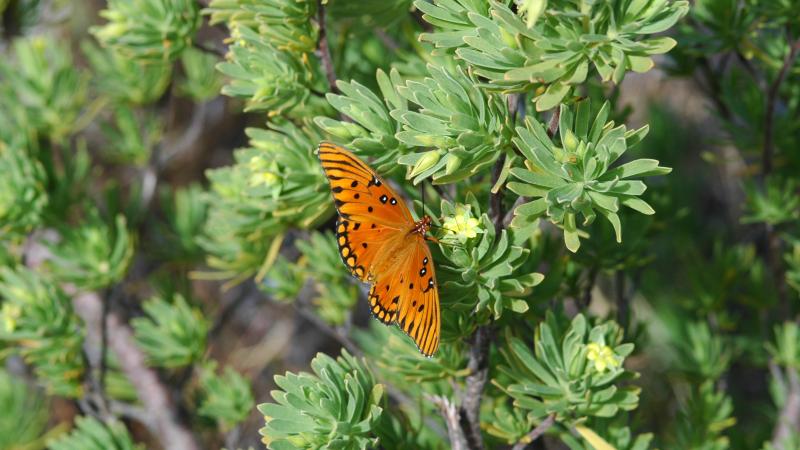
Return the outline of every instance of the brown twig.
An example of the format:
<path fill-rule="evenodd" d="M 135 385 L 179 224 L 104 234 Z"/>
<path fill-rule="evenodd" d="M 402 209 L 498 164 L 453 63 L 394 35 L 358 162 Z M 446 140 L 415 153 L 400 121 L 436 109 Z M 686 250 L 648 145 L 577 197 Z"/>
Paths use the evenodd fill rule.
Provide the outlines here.
<path fill-rule="evenodd" d="M 787 76 L 790 69 L 800 53 L 800 37 L 791 45 L 776 78 L 771 84 L 767 93 L 766 107 L 764 123 L 764 139 L 762 155 L 762 181 L 766 186 L 766 181 L 773 169 L 774 161 L 774 121 L 780 88 Z M 785 287 L 783 270 L 780 258 L 781 250 L 781 243 L 776 231 L 771 224 L 765 224 L 764 257 L 772 275 L 779 299 L 779 303 L 783 313 L 788 313 L 790 308 Z"/>
<path fill-rule="evenodd" d="M 180 422 L 168 391 L 159 378 L 156 371 L 147 367 L 143 352 L 136 346 L 132 331 L 113 311 L 107 318 L 109 348 L 115 353 L 121 369 L 134 387 L 155 430 L 155 437 L 160 440 L 164 448 L 180 450 L 193 450 L 200 449 L 192 433 Z M 102 317 L 103 301 L 96 293 L 77 294 L 74 299 L 75 311 L 87 324 L 99 323 Z"/>
<path fill-rule="evenodd" d="M 616 270 L 615 275 L 616 303 L 617 305 L 617 322 L 622 326 L 623 330 L 627 330 L 630 320 L 630 299 L 628 295 L 626 285 L 625 272 L 621 270 Z"/>
<path fill-rule="evenodd" d="M 317 54 L 321 60 L 329 85 L 330 91 L 339 95 L 340 92 L 336 84 L 337 79 L 327 38 L 326 25 L 326 11 L 325 7 L 322 3 L 322 0 L 318 0 L 317 19 L 319 29 L 317 45 Z"/>
<path fill-rule="evenodd" d="M 423 14 L 419 9 L 414 8 L 411 12 L 412 17 L 417 24 L 421 27 L 424 32 L 433 32 L 433 26 L 428 22 L 424 19 Z"/>
<path fill-rule="evenodd" d="M 181 423 L 167 388 L 161 382 L 156 371 L 147 367 L 144 354 L 135 343 L 132 331 L 125 322 L 116 315 L 113 311 L 109 311 L 105 318 L 107 330 L 107 347 L 116 354 L 120 368 L 134 387 L 143 406 L 146 416 L 150 419 L 143 424 L 152 426 L 153 434 L 161 443 L 163 448 L 179 450 L 196 450 L 200 448 L 190 430 Z M 104 300 L 95 292 L 76 292 L 75 286 L 63 286 L 64 291 L 73 296 L 73 305 L 75 312 L 86 325 L 88 334 L 96 336 L 103 325 Z M 49 257 L 50 253 L 46 246 L 32 237 L 27 246 L 30 253 L 25 261 L 30 267 L 35 268 Z M 87 355 L 96 366 L 101 355 Z M 119 404 L 109 403 L 109 409 L 113 412 L 115 408 L 119 410 Z M 105 407 L 105 400 L 100 407 Z"/>
<path fill-rule="evenodd" d="M 386 33 L 386 31 L 380 28 L 375 28 L 374 32 L 376 36 L 383 44 L 386 47 L 393 52 L 399 51 L 400 46 L 396 40 L 391 36 Z"/>
<path fill-rule="evenodd" d="M 498 238 L 503 227 L 504 214 L 502 204 L 504 193 L 503 189 L 498 189 L 496 193 L 492 193 L 490 197 L 490 206 L 489 204 L 490 213 L 495 229 L 496 234 Z M 492 173 L 492 186 L 495 185 L 500 177 L 506 158 L 505 154 L 502 154 L 495 163 Z"/>
<path fill-rule="evenodd" d="M 774 142 L 773 130 L 774 128 L 774 118 L 779 90 L 800 51 L 800 37 L 790 47 L 790 49 L 785 58 L 782 66 L 776 78 L 770 86 L 767 94 L 765 119 L 764 126 L 764 140 L 762 158 L 762 174 L 765 178 L 770 174 L 773 168 Z"/>
<path fill-rule="evenodd" d="M 226 57 L 227 50 L 220 48 L 213 44 L 210 46 L 202 42 L 194 42 L 194 46 L 198 49 L 202 51 L 213 55 L 222 58 Z"/>
<path fill-rule="evenodd" d="M 479 450 L 484 448 L 480 425 L 480 408 L 483 391 L 488 380 L 489 358 L 489 353 L 492 334 L 491 325 L 482 325 L 477 328 L 471 338 L 467 368 L 471 372 L 465 379 L 465 386 L 461 406 L 461 411 L 466 421 L 467 429 L 465 433 L 468 439 L 470 449 Z"/>
<path fill-rule="evenodd" d="M 552 139 L 556 134 L 558 130 L 559 123 L 560 117 L 560 107 L 555 108 L 553 113 L 548 124 L 547 132 L 548 136 Z"/>
<path fill-rule="evenodd" d="M 587 281 L 586 286 L 580 303 L 580 307 L 582 310 L 588 307 L 592 300 L 592 291 L 596 283 L 597 276 L 599 271 L 599 267 L 593 266 L 588 270 Z"/>
<path fill-rule="evenodd" d="M 773 432 L 771 444 L 776 450 L 788 450 L 785 445 L 787 438 L 791 435 L 793 431 L 800 429 L 800 379 L 796 369 L 789 367 L 786 370 L 786 377 L 783 376 L 779 367 L 774 363 L 770 363 L 769 367 L 775 382 L 781 385 L 787 394 L 775 425 Z"/>
<path fill-rule="evenodd" d="M 362 350 L 346 335 L 324 321 L 315 314 L 302 306 L 295 306 L 295 309 L 302 317 L 310 322 L 321 331 L 338 341 L 344 348 L 354 356 L 363 356 L 364 354 Z"/>
<path fill-rule="evenodd" d="M 555 414 L 551 414 L 541 422 L 541 423 L 528 433 L 513 446 L 511 450 L 523 450 L 531 443 L 540 437 L 552 427 L 555 423 Z"/>
<path fill-rule="evenodd" d="M 468 367 L 469 373 L 465 380 L 465 386 L 460 407 L 466 428 L 464 432 L 471 450 L 482 450 L 484 445 L 480 427 L 480 408 L 483 391 L 488 380 L 489 358 L 489 353 L 492 336 L 492 329 L 490 324 L 478 326 L 470 339 L 470 344 L 467 369 Z M 503 190 L 501 189 L 490 196 L 489 213 L 495 228 L 495 232 L 498 237 L 502 231 L 505 217 L 502 202 Z M 492 185 L 496 184 L 505 161 L 505 155 L 501 155 L 495 164 L 492 174 Z"/>
<path fill-rule="evenodd" d="M 450 443 L 451 450 L 468 450 L 467 440 L 461 425 L 458 411 L 455 405 L 447 398 L 442 396 L 435 396 L 425 393 L 424 395 L 427 400 L 436 405 L 439 409 L 447 426 L 448 436 Z"/>

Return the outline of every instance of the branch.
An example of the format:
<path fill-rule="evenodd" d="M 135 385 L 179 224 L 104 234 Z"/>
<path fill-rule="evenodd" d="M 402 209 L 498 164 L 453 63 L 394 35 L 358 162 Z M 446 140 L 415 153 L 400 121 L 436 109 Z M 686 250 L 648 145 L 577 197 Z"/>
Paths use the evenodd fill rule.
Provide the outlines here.
<path fill-rule="evenodd" d="M 776 78 L 770 86 L 767 96 L 765 121 L 764 126 L 764 140 L 762 158 L 762 174 L 765 178 L 771 173 L 773 166 L 774 142 L 773 130 L 774 128 L 774 117 L 779 90 L 789 71 L 800 51 L 800 38 L 790 46 L 790 51 L 786 56 L 782 66 Z"/>
<path fill-rule="evenodd" d="M 330 88 L 330 91 L 339 95 L 340 92 L 336 84 L 337 77 L 336 76 L 328 43 L 326 29 L 326 12 L 325 7 L 322 3 L 322 0 L 318 0 L 317 19 L 319 30 L 317 46 L 317 56 L 321 59 Z"/>
<path fill-rule="evenodd" d="M 627 332 L 630 320 L 630 299 L 626 292 L 625 273 L 621 270 L 617 270 L 615 274 L 616 301 L 617 305 L 617 320 L 620 325 Z"/>
<path fill-rule="evenodd" d="M 385 47 L 393 52 L 397 52 L 400 48 L 400 46 L 396 40 L 391 36 L 386 33 L 383 29 L 379 28 L 375 28 L 374 32 L 376 36 L 382 42 Z"/>
<path fill-rule="evenodd" d="M 559 123 L 560 117 L 560 107 L 557 107 L 552 114 L 548 125 L 547 132 L 548 137 L 553 138 L 556 134 L 558 130 Z"/>
<path fill-rule="evenodd" d="M 116 354 L 121 369 L 136 390 L 149 419 L 147 423 L 153 424 L 156 436 L 165 448 L 180 450 L 195 450 L 200 448 L 190 430 L 181 424 L 167 389 L 161 382 L 156 371 L 147 367 L 144 354 L 136 345 L 131 329 L 114 313 L 110 313 L 107 318 L 109 348 Z M 74 298 L 75 311 L 87 324 L 99 322 L 102 316 L 103 300 L 95 293 L 84 293 Z"/>
<path fill-rule="evenodd" d="M 495 228 L 496 237 L 498 238 L 503 228 L 504 215 L 502 203 L 504 193 L 502 189 L 498 189 L 496 193 L 492 193 L 490 197 L 489 213 Z M 506 160 L 505 154 L 502 154 L 497 160 L 493 168 L 492 175 L 492 187 L 497 183 Z"/>
<path fill-rule="evenodd" d="M 81 318 L 87 329 L 87 346 L 98 349 L 87 353 L 87 357 L 92 365 L 97 367 L 103 351 L 99 342 L 102 326 L 106 327 L 108 348 L 116 354 L 120 368 L 134 387 L 142 404 L 148 420 L 142 424 L 152 426 L 153 433 L 165 448 L 172 450 L 196 450 L 200 448 L 190 430 L 180 422 L 168 390 L 161 382 L 156 371 L 147 367 L 144 354 L 136 345 L 132 332 L 128 325 L 113 312 L 107 311 L 104 324 L 104 300 L 95 292 L 78 293 L 74 286 L 64 285 L 64 291 L 73 296 L 73 305 L 75 313 Z M 30 268 L 35 269 L 50 256 L 49 248 L 32 236 L 26 245 L 26 263 Z M 113 411 L 119 411 L 119 404 L 112 403 L 107 406 Z M 141 416 L 129 409 L 127 412 Z M 104 400 L 100 407 L 107 407 Z M 100 395 L 100 391 L 93 394 Z"/>
<path fill-rule="evenodd" d="M 488 380 L 489 354 L 492 331 L 490 325 L 483 325 L 478 327 L 472 336 L 467 368 L 470 372 L 465 381 L 466 385 L 461 405 L 461 411 L 465 418 L 468 429 L 466 433 L 469 438 L 470 448 L 474 450 L 480 450 L 484 448 L 480 425 L 480 408 L 483 391 Z"/>
<path fill-rule="evenodd" d="M 764 141 L 762 155 L 762 175 L 764 184 L 773 169 L 774 145 L 774 120 L 780 88 L 800 52 L 800 37 L 790 47 L 790 49 L 776 78 L 770 86 L 767 95 L 765 120 L 764 125 Z M 782 265 L 780 259 L 781 247 L 779 238 L 772 225 L 766 223 L 765 236 L 765 259 L 773 278 L 781 307 L 786 313 L 788 309 L 788 300 L 786 294 Z"/>
<path fill-rule="evenodd" d="M 537 426 L 533 430 L 528 433 L 513 446 L 511 450 L 524 450 L 527 445 L 533 442 L 541 436 L 555 424 L 555 414 L 553 413 L 546 418 Z"/>
<path fill-rule="evenodd" d="M 587 280 L 583 295 L 580 301 L 579 306 L 581 310 L 585 310 L 588 307 L 592 300 L 592 291 L 596 283 L 596 281 L 599 270 L 598 266 L 592 266 L 588 272 L 587 276 Z"/>
<path fill-rule="evenodd" d="M 437 406 L 441 413 L 447 426 L 448 436 L 452 450 L 468 450 L 467 440 L 460 423 L 459 416 L 456 406 L 445 397 L 441 396 L 435 396 L 425 393 L 425 398 Z"/>
<path fill-rule="evenodd" d="M 469 355 L 467 368 L 470 374 L 466 377 L 465 384 L 466 384 L 461 403 L 461 412 L 466 423 L 465 434 L 468 438 L 469 448 L 476 450 L 482 450 L 484 445 L 480 427 L 480 408 L 483 391 L 488 380 L 489 354 L 492 332 L 490 324 L 478 326 L 470 339 Z M 502 202 L 503 191 L 499 189 L 496 193 L 492 194 L 490 198 L 489 213 L 495 228 L 496 235 L 499 236 L 502 231 L 505 218 Z M 498 159 L 493 169 L 492 176 L 492 185 L 496 184 L 505 161 L 504 153 Z"/>
<path fill-rule="evenodd" d="M 324 321 L 311 311 L 302 306 L 294 305 L 295 309 L 302 317 L 310 322 L 321 331 L 337 341 L 354 356 L 361 357 L 364 355 L 363 351 L 346 335 Z"/>
<path fill-rule="evenodd" d="M 788 387 L 787 381 L 783 376 L 775 363 L 770 363 L 770 370 L 777 383 L 781 384 L 788 393 L 786 397 L 782 408 L 777 419 L 773 433 L 771 444 L 776 450 L 788 450 L 785 445 L 787 439 L 791 435 L 793 431 L 800 429 L 800 381 L 796 369 L 787 366 Z"/>
<path fill-rule="evenodd" d="M 428 22 L 424 19 L 423 14 L 419 9 L 415 8 L 411 12 L 412 17 L 417 24 L 421 27 L 424 32 L 433 32 L 433 26 Z"/>

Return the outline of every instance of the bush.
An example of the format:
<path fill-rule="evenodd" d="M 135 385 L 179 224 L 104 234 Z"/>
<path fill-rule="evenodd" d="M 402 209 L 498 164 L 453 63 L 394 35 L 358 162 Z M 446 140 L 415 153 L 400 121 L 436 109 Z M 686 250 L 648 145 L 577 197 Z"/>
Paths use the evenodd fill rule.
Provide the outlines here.
<path fill-rule="evenodd" d="M 790 0 L 616 0 L 608 2 L 565 0 L 108 0 L 96 11 L 97 2 L 0 0 L 0 387 L 0 449 L 169 448 L 380 449 L 793 449 L 800 443 L 800 330 L 800 157 L 800 3 Z M 323 140 L 346 147 L 384 178 L 418 217 L 432 216 L 430 247 L 441 309 L 441 345 L 427 358 L 401 330 L 370 319 L 365 305 L 375 294 L 348 273 L 335 202 L 316 153 Z"/>

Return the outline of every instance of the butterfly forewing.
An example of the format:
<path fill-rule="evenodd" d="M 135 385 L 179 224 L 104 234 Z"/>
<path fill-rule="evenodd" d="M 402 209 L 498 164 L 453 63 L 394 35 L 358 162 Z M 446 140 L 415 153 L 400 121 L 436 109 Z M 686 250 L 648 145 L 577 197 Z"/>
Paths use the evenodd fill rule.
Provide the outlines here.
<path fill-rule="evenodd" d="M 321 143 L 319 149 L 319 157 L 329 181 L 339 216 L 336 231 L 337 242 L 342 259 L 352 274 L 361 280 L 372 284 L 369 295 L 370 308 L 373 315 L 385 325 L 396 323 L 413 339 L 422 353 L 428 356 L 435 354 L 439 344 L 440 324 L 439 300 L 432 257 L 422 234 L 413 232 L 415 223 L 410 211 L 401 198 L 376 173 L 349 151 L 330 143 Z"/>
<path fill-rule="evenodd" d="M 353 218 L 375 222 L 400 230 L 413 226 L 414 221 L 408 208 L 400 196 L 378 175 L 364 163 L 350 152 L 341 147 L 328 143 L 321 143 L 319 149 L 319 157 L 330 184 L 337 210 L 342 218 L 346 219 Z"/>
<path fill-rule="evenodd" d="M 370 221 L 359 221 L 355 218 L 345 219 L 341 217 L 337 220 L 336 238 L 342 260 L 354 276 L 363 281 L 371 281 L 370 274 L 375 272 L 377 259 L 381 250 L 387 246 L 392 240 L 397 238 L 398 230 Z"/>

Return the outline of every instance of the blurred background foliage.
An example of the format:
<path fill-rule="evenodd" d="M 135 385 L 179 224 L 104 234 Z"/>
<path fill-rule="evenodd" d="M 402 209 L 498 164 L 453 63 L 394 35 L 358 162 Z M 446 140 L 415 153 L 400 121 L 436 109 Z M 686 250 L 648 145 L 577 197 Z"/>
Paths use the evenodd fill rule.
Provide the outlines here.
<path fill-rule="evenodd" d="M 800 449 L 800 152 L 800 2 L 793 0 L 199 0 L 0 0 L 0 450 L 185 449 L 447 449 Z M 425 358 L 401 331 L 372 321 L 365 306 L 366 288 L 350 277 L 336 252 L 332 198 L 314 152 L 321 139 L 348 146 L 410 199 L 416 213 L 434 216 L 434 253 L 442 306 L 442 346 L 433 358 Z"/>

